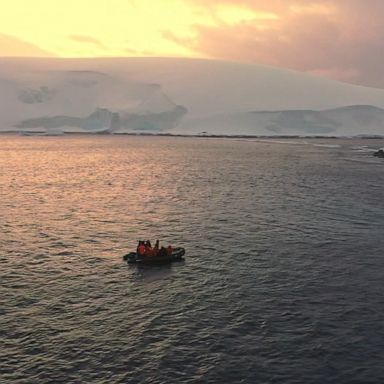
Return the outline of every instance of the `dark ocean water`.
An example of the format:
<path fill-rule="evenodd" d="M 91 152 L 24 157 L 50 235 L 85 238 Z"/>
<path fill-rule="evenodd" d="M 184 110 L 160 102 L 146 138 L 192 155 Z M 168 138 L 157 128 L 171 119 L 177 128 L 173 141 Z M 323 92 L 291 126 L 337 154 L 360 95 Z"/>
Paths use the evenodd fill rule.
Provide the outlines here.
<path fill-rule="evenodd" d="M 0 383 L 384 383 L 384 160 L 373 158 L 366 146 L 374 148 L 384 147 L 383 141 L 317 140 L 289 144 L 242 140 L 142 137 L 32 137 L 0 136 L 0 214 L 0 371 Z M 186 247 L 186 261 L 169 266 L 140 268 L 129 266 L 121 259 L 142 237 Z"/>

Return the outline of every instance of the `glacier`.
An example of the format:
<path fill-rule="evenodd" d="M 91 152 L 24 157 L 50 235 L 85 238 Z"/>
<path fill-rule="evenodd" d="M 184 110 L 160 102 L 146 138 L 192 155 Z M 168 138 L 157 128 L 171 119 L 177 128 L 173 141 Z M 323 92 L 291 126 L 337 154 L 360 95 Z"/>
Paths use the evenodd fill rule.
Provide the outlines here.
<path fill-rule="evenodd" d="M 347 84 L 288 70 L 283 70 L 259 65 L 200 59 L 159 58 L 60 59 L 56 58 L 0 58 L 0 131 L 12 131 L 26 134 L 103 133 L 117 134 L 136 133 L 194 135 L 295 136 L 384 136 L 384 90 Z"/>

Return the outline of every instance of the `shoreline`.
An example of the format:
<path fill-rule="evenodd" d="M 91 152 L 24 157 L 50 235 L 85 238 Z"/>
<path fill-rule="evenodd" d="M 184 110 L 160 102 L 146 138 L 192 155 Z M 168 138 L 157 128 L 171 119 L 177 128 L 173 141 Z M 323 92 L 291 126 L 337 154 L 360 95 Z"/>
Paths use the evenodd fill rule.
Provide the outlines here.
<path fill-rule="evenodd" d="M 38 137 L 51 137 L 74 136 L 125 136 L 148 137 L 172 137 L 195 138 L 216 138 L 239 139 L 266 139 L 270 140 L 275 139 L 341 139 L 348 139 L 352 140 L 356 139 L 363 140 L 384 140 L 384 136 L 373 135 L 339 136 L 328 136 L 316 135 L 312 136 L 290 135 L 236 135 L 214 134 L 183 134 L 161 133 L 133 133 L 129 132 L 125 133 L 97 133 L 75 132 L 71 132 L 60 134 L 48 134 L 44 131 L 25 132 L 21 133 L 17 131 L 0 131 L 0 136 L 23 136 L 27 137 L 31 136 Z"/>

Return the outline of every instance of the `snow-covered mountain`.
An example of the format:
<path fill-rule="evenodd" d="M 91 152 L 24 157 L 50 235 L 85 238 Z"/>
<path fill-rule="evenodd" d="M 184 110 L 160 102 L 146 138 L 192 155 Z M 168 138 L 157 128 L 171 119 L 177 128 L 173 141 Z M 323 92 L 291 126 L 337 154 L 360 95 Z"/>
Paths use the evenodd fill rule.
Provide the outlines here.
<path fill-rule="evenodd" d="M 0 63 L 0 130 L 8 131 L 60 133 L 64 132 L 113 133 L 132 133 L 137 132 L 192 134 L 258 135 L 322 135 L 327 136 L 384 135 L 384 90 L 351 85 L 299 73 L 262 66 L 210 60 L 163 58 L 91 59 L 29 59 L 1 58 Z"/>

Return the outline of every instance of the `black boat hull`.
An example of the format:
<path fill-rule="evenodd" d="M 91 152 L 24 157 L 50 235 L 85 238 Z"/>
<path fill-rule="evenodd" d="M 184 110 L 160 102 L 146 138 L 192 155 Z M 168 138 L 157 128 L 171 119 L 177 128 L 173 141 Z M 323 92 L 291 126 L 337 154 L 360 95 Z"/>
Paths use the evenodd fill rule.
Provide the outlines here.
<path fill-rule="evenodd" d="M 129 264 L 141 264 L 150 265 L 165 264 L 170 263 L 176 261 L 180 261 L 184 259 L 183 257 L 185 253 L 185 249 L 181 247 L 172 249 L 172 255 L 168 256 L 140 256 L 135 252 L 131 252 L 123 256 L 123 259 Z"/>

